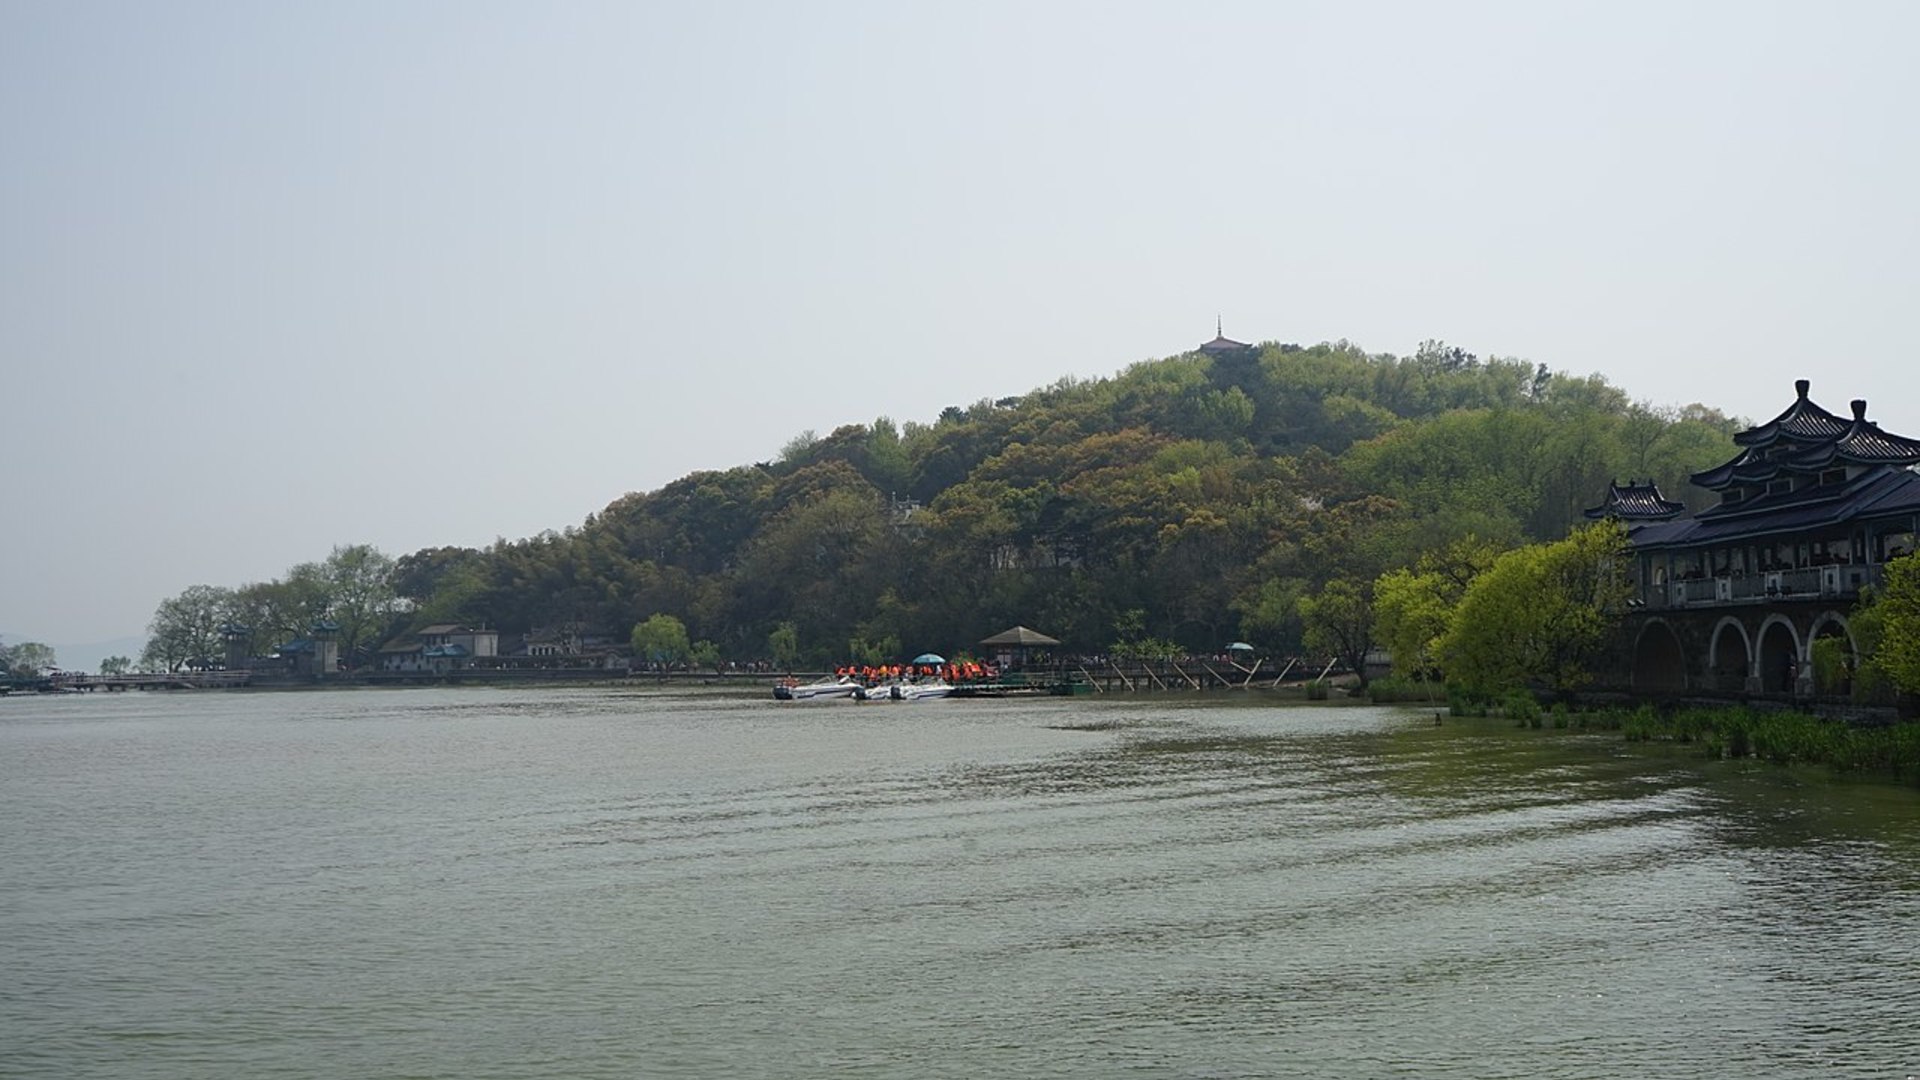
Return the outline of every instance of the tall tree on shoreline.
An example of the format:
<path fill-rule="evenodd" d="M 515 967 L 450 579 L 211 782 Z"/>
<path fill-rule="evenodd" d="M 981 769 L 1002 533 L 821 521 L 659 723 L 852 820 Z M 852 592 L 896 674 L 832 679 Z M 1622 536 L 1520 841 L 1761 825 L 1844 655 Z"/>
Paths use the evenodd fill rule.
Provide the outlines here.
<path fill-rule="evenodd" d="M 0 642 L 0 671 L 17 677 L 32 678 L 47 670 L 57 666 L 55 650 L 45 644 L 28 641 L 9 646 Z"/>
<path fill-rule="evenodd" d="M 1630 587 L 1625 532 L 1616 522 L 1600 522 L 1575 531 L 1562 541 L 1517 548 L 1502 555 L 1467 587 L 1439 649 L 1446 673 L 1473 692 L 1489 695 L 1532 686 L 1563 692 L 1585 684 L 1624 611 Z"/>
<path fill-rule="evenodd" d="M 161 602 L 147 628 L 148 640 L 141 658 L 142 665 L 150 669 L 177 671 L 185 666 L 211 663 L 224 652 L 221 628 L 230 621 L 235 590 L 211 585 L 194 585 Z"/>
<path fill-rule="evenodd" d="M 1884 586 L 1875 604 L 1879 618 L 1879 642 L 1873 661 L 1899 688 L 1909 693 L 1920 693 L 1920 551 L 1892 561 L 1886 565 Z"/>
<path fill-rule="evenodd" d="M 403 606 L 393 586 L 395 561 L 369 544 L 336 546 L 322 567 L 321 573 L 328 592 L 327 617 L 339 627 L 339 645 L 343 655 L 351 655 L 358 646 L 379 644 L 378 638 Z"/>

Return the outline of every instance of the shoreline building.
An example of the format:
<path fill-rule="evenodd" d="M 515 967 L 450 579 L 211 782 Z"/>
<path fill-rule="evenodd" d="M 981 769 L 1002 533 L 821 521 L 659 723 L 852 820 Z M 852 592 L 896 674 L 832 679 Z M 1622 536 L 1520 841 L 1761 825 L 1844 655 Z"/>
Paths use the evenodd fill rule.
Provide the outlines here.
<path fill-rule="evenodd" d="M 1846 692 L 1845 674 L 1815 683 L 1815 642 L 1837 638 L 1847 673 L 1859 656 L 1848 618 L 1863 589 L 1882 583 L 1885 563 L 1915 550 L 1920 523 L 1920 440 L 1884 432 L 1866 417 L 1866 401 L 1852 401 L 1850 418 L 1834 415 L 1813 402 L 1805 379 L 1795 382 L 1796 398 L 1778 417 L 1733 436 L 1739 452 L 1725 464 L 1690 477 L 1691 483 L 1716 495 L 1718 503 L 1691 515 L 1649 483 L 1611 484 L 1604 504 L 1586 511 L 1588 518 L 1613 518 L 1625 525 L 1635 560 L 1636 589 L 1626 624 L 1630 684 L 1635 691 L 1793 696 Z"/>

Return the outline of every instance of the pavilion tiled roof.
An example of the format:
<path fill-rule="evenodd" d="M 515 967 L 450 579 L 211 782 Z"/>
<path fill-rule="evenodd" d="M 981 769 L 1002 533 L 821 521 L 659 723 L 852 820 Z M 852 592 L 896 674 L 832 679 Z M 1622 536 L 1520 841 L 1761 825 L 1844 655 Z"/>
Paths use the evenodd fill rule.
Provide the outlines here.
<path fill-rule="evenodd" d="M 1616 518 L 1623 520 L 1660 520 L 1673 517 L 1685 510 L 1684 503 L 1666 499 L 1661 495 L 1656 482 L 1650 480 L 1642 485 L 1630 479 L 1626 485 L 1610 482 L 1607 497 L 1601 506 L 1584 510 L 1585 516 L 1591 519 Z"/>
<path fill-rule="evenodd" d="M 1841 419 L 1809 400 L 1809 380 L 1796 380 L 1796 401 L 1770 422 L 1735 434 L 1732 439 L 1744 449 L 1732 459 L 1715 468 L 1691 475 L 1691 483 L 1717 492 L 1736 484 L 1761 485 L 1784 472 L 1815 472 L 1836 463 L 1860 465 L 1911 465 L 1920 462 L 1920 441 L 1887 433 L 1865 418 L 1866 401 L 1854 400 L 1852 421 Z"/>
<path fill-rule="evenodd" d="M 1754 513 L 1684 518 L 1647 525 L 1634 533 L 1633 542 L 1639 548 L 1700 545 L 1778 533 L 1788 533 L 1867 518 L 1876 518 L 1920 510 L 1920 474 L 1902 469 L 1881 472 L 1845 489 L 1807 492 L 1808 497 L 1772 503 Z"/>
<path fill-rule="evenodd" d="M 1740 453 L 1719 467 L 1692 475 L 1692 483 L 1713 491 L 1743 488 L 1743 498 L 1731 498 L 1695 514 L 1636 520 L 1617 514 L 1630 525 L 1633 544 L 1639 548 L 1716 544 L 1912 514 L 1920 510 L 1920 453 L 1920 440 L 1887 433 L 1866 419 L 1866 402 L 1855 400 L 1850 421 L 1836 416 L 1810 401 L 1808 380 L 1798 380 L 1795 402 L 1772 420 L 1734 435 Z M 1609 490 L 1609 504 L 1616 499 L 1617 484 Z M 1605 516 L 1590 510 L 1589 517 Z"/>
<path fill-rule="evenodd" d="M 1738 482 L 1752 483 L 1761 482 L 1771 477 L 1777 466 L 1753 450 L 1744 450 L 1731 460 L 1715 468 L 1690 475 L 1690 482 L 1696 486 L 1718 491 Z"/>
<path fill-rule="evenodd" d="M 1851 402 L 1854 420 L 1838 438 L 1813 446 L 1789 459 L 1787 465 L 1802 470 L 1823 468 L 1836 462 L 1859 465 L 1912 465 L 1920 462 L 1920 441 L 1884 432 L 1875 424 L 1865 419 L 1866 403 L 1863 399 Z"/>
<path fill-rule="evenodd" d="M 1847 421 L 1829 412 L 1811 401 L 1808 395 L 1810 388 L 1809 380 L 1802 379 L 1795 382 L 1796 400 L 1772 421 L 1733 435 L 1734 443 L 1745 446 L 1769 446 L 1783 438 L 1795 441 L 1820 441 L 1830 439 L 1843 434 L 1849 426 Z"/>

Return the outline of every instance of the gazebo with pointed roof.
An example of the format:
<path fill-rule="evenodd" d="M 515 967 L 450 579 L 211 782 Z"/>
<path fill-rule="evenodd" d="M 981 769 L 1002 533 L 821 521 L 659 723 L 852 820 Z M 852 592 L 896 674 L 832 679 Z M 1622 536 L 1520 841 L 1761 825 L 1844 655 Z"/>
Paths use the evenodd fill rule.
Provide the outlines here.
<path fill-rule="evenodd" d="M 978 643 L 987 647 L 1055 647 L 1061 644 L 1059 640 L 1030 629 L 1022 625 L 1017 625 L 982 640 Z"/>
<path fill-rule="evenodd" d="M 1001 668 L 1023 667 L 1030 661 L 1033 653 L 1060 646 L 1059 640 L 1021 625 L 1017 625 L 981 640 L 980 645 L 993 651 Z"/>

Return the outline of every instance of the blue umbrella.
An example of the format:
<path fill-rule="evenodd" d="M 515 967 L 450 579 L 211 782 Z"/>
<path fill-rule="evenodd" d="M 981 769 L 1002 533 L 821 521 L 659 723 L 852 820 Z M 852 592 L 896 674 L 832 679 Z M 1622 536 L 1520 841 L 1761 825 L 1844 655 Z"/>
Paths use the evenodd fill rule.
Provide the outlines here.
<path fill-rule="evenodd" d="M 938 665 L 946 663 L 945 658 L 936 654 L 930 653 L 924 653 L 912 659 L 911 663 L 918 665 Z"/>

